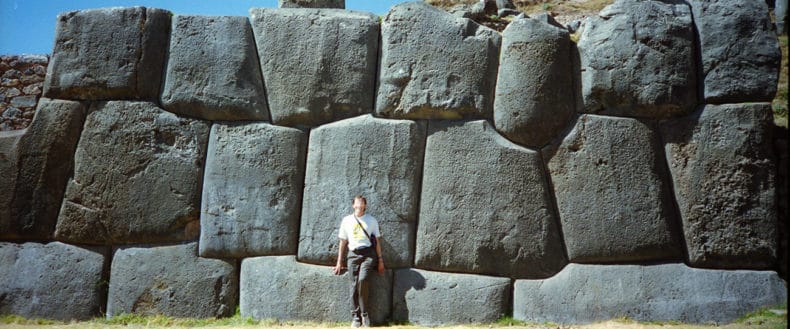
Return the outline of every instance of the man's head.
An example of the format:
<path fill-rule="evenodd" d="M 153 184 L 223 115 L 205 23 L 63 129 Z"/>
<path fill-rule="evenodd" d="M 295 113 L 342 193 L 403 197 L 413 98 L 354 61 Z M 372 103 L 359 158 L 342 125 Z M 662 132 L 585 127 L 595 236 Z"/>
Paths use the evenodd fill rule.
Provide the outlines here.
<path fill-rule="evenodd" d="M 352 205 L 353 209 L 355 210 L 355 214 L 358 216 L 364 215 L 366 208 L 366 204 L 367 202 L 365 197 L 361 195 L 358 195 L 353 198 Z"/>

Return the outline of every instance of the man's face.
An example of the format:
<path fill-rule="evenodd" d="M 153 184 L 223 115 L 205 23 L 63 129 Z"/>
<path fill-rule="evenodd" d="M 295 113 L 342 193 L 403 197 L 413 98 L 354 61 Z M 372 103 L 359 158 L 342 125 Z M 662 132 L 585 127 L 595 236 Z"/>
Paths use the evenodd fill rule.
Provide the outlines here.
<path fill-rule="evenodd" d="M 355 199 L 352 206 L 355 211 L 364 213 L 366 209 L 366 202 L 361 199 Z"/>

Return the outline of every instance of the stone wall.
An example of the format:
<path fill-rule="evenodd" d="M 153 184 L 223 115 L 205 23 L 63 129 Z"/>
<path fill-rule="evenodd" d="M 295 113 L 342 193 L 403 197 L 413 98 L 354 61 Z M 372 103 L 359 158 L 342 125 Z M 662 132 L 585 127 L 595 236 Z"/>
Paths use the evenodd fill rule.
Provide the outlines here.
<path fill-rule="evenodd" d="M 0 57 L 0 131 L 6 131 L 25 128 L 29 126 L 33 118 L 38 100 L 41 96 L 49 58 L 47 55 L 8 55 Z"/>
<path fill-rule="evenodd" d="M 371 14 L 335 9 L 298 8 L 250 9 L 250 18 L 173 15 L 165 10 L 138 7 L 88 10 L 60 14 L 42 99 L 30 128 L 0 134 L 0 313 L 62 319 L 131 313 L 194 317 L 227 317 L 238 305 L 244 317 L 349 322 L 348 278 L 331 275 L 337 251 L 337 226 L 357 193 L 367 196 L 370 213 L 380 220 L 387 272 L 373 281 L 373 321 L 395 320 L 427 325 L 494 321 L 504 315 L 530 321 L 581 323 L 623 316 L 643 320 L 725 323 L 757 308 L 786 303 L 786 283 L 776 272 L 787 264 L 778 224 L 786 217 L 786 192 L 776 169 L 787 160 L 775 157 L 770 101 L 775 90 L 779 59 L 778 44 L 767 18 L 769 8 L 742 8 L 727 1 L 644 1 L 620 0 L 587 22 L 577 44 L 550 16 L 519 17 L 500 33 L 416 1 L 396 6 L 381 20 Z M 84 304 L 70 303 L 73 295 L 84 296 Z M 744 34 L 759 42 L 742 46 Z"/>

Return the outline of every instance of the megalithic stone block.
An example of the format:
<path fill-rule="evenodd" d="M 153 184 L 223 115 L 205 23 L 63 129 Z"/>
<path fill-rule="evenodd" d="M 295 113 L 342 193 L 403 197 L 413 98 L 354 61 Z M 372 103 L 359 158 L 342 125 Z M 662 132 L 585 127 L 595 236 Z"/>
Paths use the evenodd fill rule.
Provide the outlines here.
<path fill-rule="evenodd" d="M 308 149 L 298 255 L 300 261 L 326 265 L 335 265 L 339 241 L 338 232 L 341 219 L 352 212 L 352 197 L 361 194 L 367 198 L 368 212 L 378 220 L 382 235 L 381 246 L 387 267 L 410 267 L 414 253 L 414 235 L 419 205 L 419 188 L 423 159 L 426 127 L 424 123 L 406 120 L 378 119 L 370 114 L 321 126 L 311 131 Z"/>
<path fill-rule="evenodd" d="M 55 45 L 48 69 L 47 78 L 44 85 L 44 96 L 49 98 L 88 100 L 158 100 L 168 45 L 171 13 L 165 10 L 141 7 L 119 8 L 112 8 L 67 12 L 59 15 L 57 19 Z"/>
<path fill-rule="evenodd" d="M 503 33 L 503 41 L 494 104 L 494 122 L 497 130 L 509 139 L 519 144 L 532 147 L 542 147 L 547 143 L 569 124 L 573 117 L 576 103 L 571 60 L 572 43 L 567 29 L 558 23 L 549 14 L 542 14 L 533 18 L 519 17 L 509 24 Z"/>
<path fill-rule="evenodd" d="M 433 326 L 451 324 L 476 323 L 492 323 L 509 313 L 512 282 L 509 278 L 466 274 L 433 272 L 416 269 L 399 269 L 394 271 L 393 300 L 393 321 L 404 321 L 423 326 Z"/>
<path fill-rule="evenodd" d="M 704 86 L 704 98 L 706 103 L 711 104 L 750 102 L 770 102 L 776 94 L 781 58 L 779 43 L 772 24 L 767 3 L 763 1 L 697 0 L 689 0 L 698 34 L 702 70 L 701 82 Z"/>
<path fill-rule="evenodd" d="M 304 172 L 307 143 L 307 134 L 297 129 L 276 126 L 265 123 L 214 123 L 209 141 L 202 198 L 200 255 L 204 257 L 233 258 L 266 255 L 296 254 L 299 232 L 299 220 L 304 180 Z"/>
<path fill-rule="evenodd" d="M 345 9 L 345 0 L 278 0 L 278 6 L 281 8 L 332 8 Z"/>
<path fill-rule="evenodd" d="M 293 256 L 269 256 L 243 259 L 241 267 L 240 290 L 240 311 L 242 316 L 257 319 L 301 320 L 336 322 L 351 322 L 351 274 L 347 272 L 341 276 L 334 275 L 331 267 L 306 264 L 297 262 Z M 369 283 L 369 306 L 368 313 L 373 324 L 383 324 L 390 318 L 392 298 L 392 271 L 388 270 L 383 274 L 373 273 Z"/>
<path fill-rule="evenodd" d="M 31 319 L 38 318 L 61 320 L 89 320 L 99 315 L 103 305 L 101 287 L 105 257 L 105 249 L 87 249 L 58 242 L 43 244 L 30 242 L 22 244 L 0 242 L 0 315 L 16 315 Z"/>
<path fill-rule="evenodd" d="M 128 247 L 117 250 L 112 260 L 107 306 L 107 318 L 124 314 L 153 315 L 162 315 L 174 317 L 211 318 L 233 315 L 238 295 L 238 273 L 235 261 L 228 260 L 201 258 L 197 256 L 197 243 L 193 243 L 170 246 L 145 248 L 141 247 Z"/>
<path fill-rule="evenodd" d="M 207 120 L 270 120 L 255 43 L 249 21 L 246 17 L 226 16 L 195 16 L 177 15 L 172 18 L 172 32 L 169 57 L 161 100 L 163 108 L 177 114 Z"/>
<path fill-rule="evenodd" d="M 773 116 L 770 103 L 707 105 L 694 115 L 663 122 L 661 127 L 666 153 L 666 159 L 672 176 L 675 195 L 680 211 L 688 256 L 689 265 L 698 267 L 731 268 L 774 269 L 778 255 L 776 192 L 776 162 L 772 145 Z"/>
<path fill-rule="evenodd" d="M 497 32 L 465 18 L 457 17 L 421 1 L 414 1 L 394 6 L 384 18 L 381 30 L 381 45 L 376 106 L 376 115 L 393 118 L 422 119 L 454 119 L 491 118 L 501 37 Z"/>
<path fill-rule="evenodd" d="M 254 31 L 273 124 L 295 127 L 311 127 L 372 112 L 378 49 L 379 21 L 377 16 L 369 13 L 330 9 L 300 9 L 292 8 L 274 9 L 252 8 L 249 13 Z"/>
<path fill-rule="evenodd" d="M 83 104 L 77 102 L 42 98 L 39 102 L 35 116 L 30 127 L 21 131 L 0 133 L 0 167 L 3 173 L 0 185 L 0 239 L 20 239 L 43 240 L 51 239 L 54 231 L 65 187 L 72 173 L 74 161 L 74 153 L 86 114 Z"/>
<path fill-rule="evenodd" d="M 641 1 L 617 0 L 586 23 L 578 44 L 581 63 L 582 94 L 585 113 L 644 118 L 663 118 L 684 115 L 694 111 L 697 101 L 697 74 L 695 60 L 695 43 L 691 10 L 687 3 L 651 0 Z"/>
<path fill-rule="evenodd" d="M 558 207 L 569 261 L 577 263 L 595 262 L 600 263 L 681 259 L 681 240 L 678 223 L 672 203 L 668 175 L 657 129 L 650 124 L 635 119 L 584 115 L 577 119 L 575 126 L 560 143 L 548 146 L 544 149 Z"/>
<path fill-rule="evenodd" d="M 764 307 L 769 307 L 787 303 L 787 290 L 784 281 L 774 271 L 751 271 L 743 270 L 733 271 L 694 269 L 683 264 L 641 265 L 596 265 L 570 264 L 554 277 L 543 280 L 516 280 L 514 286 L 513 317 L 519 320 L 533 322 L 550 322 L 574 324 L 590 323 L 623 317 L 640 321 L 679 321 L 685 323 L 728 323 L 746 314 Z"/>
<path fill-rule="evenodd" d="M 539 153 L 514 144 L 498 134 L 486 120 L 430 123 L 423 174 L 419 222 L 417 230 L 415 267 L 446 272 L 462 272 L 524 278 L 546 278 L 558 272 L 566 263 L 559 227 L 543 163 Z"/>
<path fill-rule="evenodd" d="M 96 103 L 87 117 L 75 155 L 74 177 L 68 182 L 56 227 L 55 238 L 62 241 L 90 244 L 120 244 L 172 242 L 190 240 L 198 237 L 201 187 L 209 125 L 202 121 L 179 117 L 148 102 L 113 101 Z"/>

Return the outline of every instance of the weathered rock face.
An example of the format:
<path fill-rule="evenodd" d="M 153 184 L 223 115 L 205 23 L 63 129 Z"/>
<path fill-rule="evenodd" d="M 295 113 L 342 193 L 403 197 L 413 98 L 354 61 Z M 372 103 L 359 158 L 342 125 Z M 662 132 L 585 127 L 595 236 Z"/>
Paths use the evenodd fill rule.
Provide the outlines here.
<path fill-rule="evenodd" d="M 395 5 L 382 21 L 381 46 L 377 96 L 375 108 L 377 115 L 394 118 L 429 119 L 491 118 L 492 107 L 501 39 L 499 34 L 468 19 L 454 16 L 420 1 Z"/>
<path fill-rule="evenodd" d="M 556 276 L 545 280 L 516 280 L 514 287 L 514 319 L 533 322 L 586 323 L 601 321 L 624 316 L 639 321 L 677 321 L 689 323 L 726 323 L 760 308 L 786 303 L 787 291 L 783 280 L 773 271 L 729 271 L 694 269 L 681 264 L 671 264 L 647 266 L 631 265 L 592 265 L 570 264 Z"/>
<path fill-rule="evenodd" d="M 74 153 L 85 116 L 85 109 L 81 103 L 70 101 L 42 99 L 38 107 L 35 118 L 29 128 L 18 134 L 5 134 L 11 137 L 0 137 L 0 163 L 3 181 L 0 185 L 0 234 L 0 239 L 23 239 L 46 240 L 52 237 L 66 184 L 72 174 Z"/>
<path fill-rule="evenodd" d="M 278 4 L 280 8 L 334 8 L 345 9 L 345 0 L 278 0 Z"/>
<path fill-rule="evenodd" d="M 487 121 L 430 123 L 427 141 L 415 261 L 415 266 L 424 269 L 509 276 L 523 278 L 549 277 L 561 269 L 566 262 L 557 221 L 540 154 L 516 145 L 499 135 Z"/>
<path fill-rule="evenodd" d="M 689 0 L 699 36 L 705 103 L 727 103 L 771 101 L 775 96 L 781 58 L 779 44 L 770 19 L 768 5 L 763 1 L 752 2 L 723 0 Z"/>
<path fill-rule="evenodd" d="M 102 273 L 105 257 L 101 251 L 90 250 L 57 242 L 47 244 L 31 243 L 17 244 L 0 242 L 0 306 L 0 314 L 22 316 L 26 318 L 42 318 L 64 320 L 88 320 L 98 315 L 102 304 L 101 289 L 99 285 L 103 278 Z"/>
<path fill-rule="evenodd" d="M 351 302 L 350 291 L 352 283 L 349 272 L 342 276 L 333 276 L 331 267 L 304 264 L 296 262 L 293 256 L 269 256 L 244 259 L 241 266 L 240 291 L 240 311 L 242 316 L 263 319 L 273 318 L 286 320 L 351 321 Z M 373 274 L 369 282 L 369 316 L 373 324 L 380 324 L 389 319 L 392 299 L 392 272 L 388 271 L 383 275 Z"/>
<path fill-rule="evenodd" d="M 162 106 L 167 110 L 176 114 L 208 120 L 270 120 L 253 34 L 247 17 L 224 16 L 220 17 L 206 16 L 189 16 L 177 15 L 172 18 L 172 33 L 165 81 L 161 98 Z"/>
<path fill-rule="evenodd" d="M 700 267 L 773 269 L 777 259 L 777 228 L 775 166 L 771 144 L 772 114 L 770 103 L 752 104 L 708 105 L 699 112 L 685 118 L 669 121 L 662 124 L 662 134 L 665 142 L 666 156 L 674 183 L 675 196 L 680 210 L 690 266 Z"/>
<path fill-rule="evenodd" d="M 28 128 L 33 118 L 38 100 L 42 93 L 43 84 L 49 59 L 49 55 L 25 55 L 0 55 L 0 131 Z"/>
<path fill-rule="evenodd" d="M 255 35 L 273 123 L 278 125 L 311 127 L 371 112 L 373 104 L 373 89 L 376 71 L 379 27 L 378 16 L 368 13 L 329 9 L 272 9 L 252 8 L 249 13 Z"/>
<path fill-rule="evenodd" d="M 115 8 L 77 11 L 60 14 L 57 19 L 55 47 L 50 62 L 44 88 L 44 97 L 64 99 L 99 100 L 118 99 L 158 100 L 169 37 L 170 11 L 143 7 Z"/>
<path fill-rule="evenodd" d="M 569 260 L 573 262 L 615 262 L 680 259 L 680 237 L 672 207 L 670 190 L 658 133 L 654 127 L 635 119 L 582 115 L 571 132 L 567 135 L 558 147 L 550 146 L 544 149 L 547 159 L 556 198 Z"/>
<path fill-rule="evenodd" d="M 200 255 L 204 257 L 218 257 L 223 258 L 296 253 L 299 233 L 299 220 L 302 196 L 307 138 L 306 134 L 296 129 L 275 126 L 264 123 L 249 123 L 239 124 L 217 123 L 212 126 L 208 149 L 203 190 L 201 222 Z"/>
<path fill-rule="evenodd" d="M 578 43 L 581 63 L 582 94 L 584 105 L 583 112 L 620 116 L 658 118 L 682 115 L 694 110 L 697 101 L 695 52 L 692 16 L 689 6 L 685 3 L 653 0 L 641 1 L 618 0 L 587 22 Z"/>
<path fill-rule="evenodd" d="M 568 31 L 547 14 L 543 14 L 534 18 L 522 17 L 516 19 L 503 31 L 503 41 L 494 104 L 494 122 L 497 130 L 509 139 L 519 144 L 534 147 L 540 147 L 544 145 L 568 124 L 575 112 L 575 94 L 572 75 L 571 54 L 571 43 Z"/>
<path fill-rule="evenodd" d="M 419 190 L 425 139 L 425 124 L 412 121 L 380 119 L 366 115 L 322 126 L 311 131 L 308 149 L 298 257 L 300 261 L 334 266 L 338 248 L 338 230 L 341 219 L 352 212 L 352 197 L 362 194 L 367 198 L 368 212 L 378 220 L 383 238 L 381 245 L 387 267 L 410 267 L 414 252 L 414 234 L 419 204 Z"/>
<path fill-rule="evenodd" d="M 509 278 L 503 278 L 475 275 L 433 272 L 414 269 L 400 269 L 394 271 L 393 302 L 393 321 L 405 321 L 424 326 L 430 326 L 459 323 L 478 323 L 493 322 L 507 314 L 510 302 L 510 295 L 511 283 Z"/>
<path fill-rule="evenodd" d="M 145 248 L 130 247 L 117 250 L 112 262 L 107 307 L 107 317 L 130 313 L 142 315 L 164 315 L 174 317 L 186 317 L 203 318 L 229 316 L 233 314 L 236 305 L 238 286 L 238 276 L 235 261 L 203 258 L 197 257 L 197 242 L 181 245 L 161 247 Z"/>
<path fill-rule="evenodd" d="M 157 107 L 153 103 L 114 101 L 98 103 L 88 116 L 75 155 L 74 177 L 68 184 L 59 216 L 55 236 L 58 240 L 94 244 L 150 243 L 188 240 L 196 237 L 203 170 L 209 127 L 205 122 L 178 117 Z"/>

